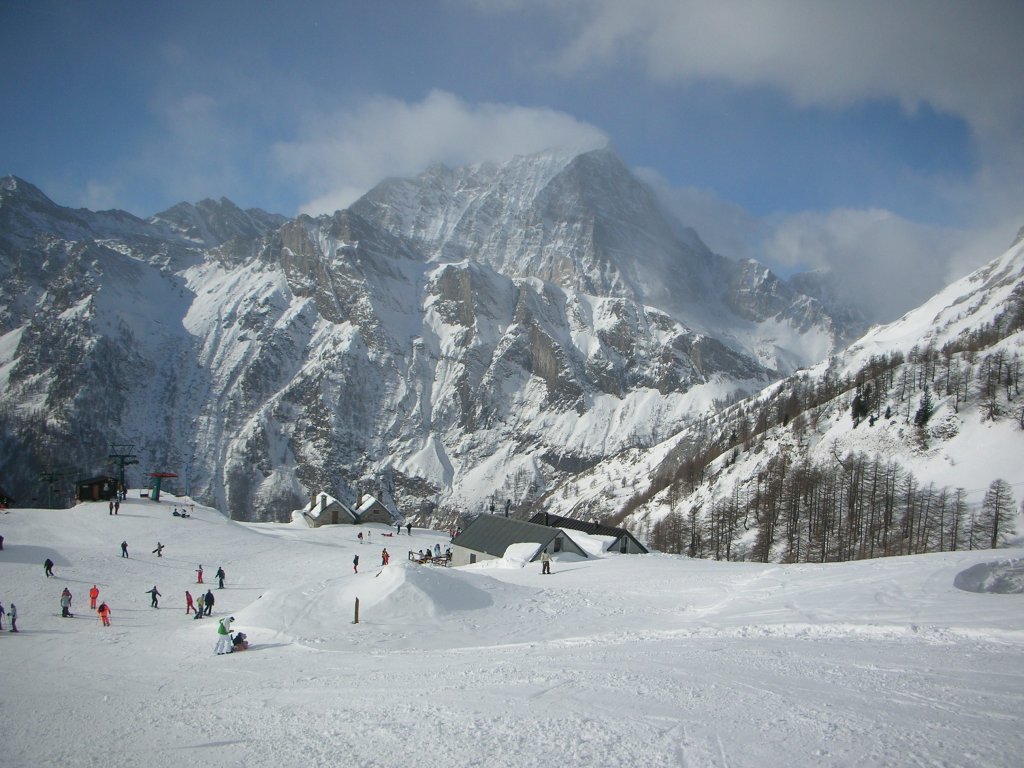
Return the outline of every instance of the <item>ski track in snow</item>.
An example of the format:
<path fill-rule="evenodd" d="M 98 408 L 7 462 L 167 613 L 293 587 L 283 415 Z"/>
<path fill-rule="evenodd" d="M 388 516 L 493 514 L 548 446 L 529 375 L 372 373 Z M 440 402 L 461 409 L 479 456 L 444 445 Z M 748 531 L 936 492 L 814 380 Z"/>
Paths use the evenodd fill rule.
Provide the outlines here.
<path fill-rule="evenodd" d="M 0 554 L 0 600 L 18 603 L 20 634 L 2 633 L 1 766 L 406 766 L 425 762 L 455 766 L 531 766 L 552 760 L 562 766 L 1017 766 L 1024 746 L 1024 596 L 955 587 L 955 580 L 980 590 L 1020 565 L 1021 550 L 977 551 L 828 565 L 717 563 L 656 554 L 556 561 L 553 576 L 540 576 L 538 566 L 440 569 L 405 562 L 405 548 L 447 541 L 440 532 L 414 531 L 412 538 L 373 536 L 378 545 L 360 545 L 348 525 L 311 530 L 294 525 L 236 524 L 200 506 L 189 521 L 171 517 L 172 503 L 129 498 L 116 519 L 99 503 L 62 511 L 14 510 L 0 519 L 6 549 Z M 217 590 L 213 619 L 185 618 L 183 592 L 198 592 L 194 571 L 200 562 L 210 574 L 221 564 L 227 572 L 226 589 Z M 253 644 L 248 652 L 215 657 L 216 620 L 230 612 Z M 85 602 L 92 582 L 112 608 L 112 627 L 103 629 Z M 58 596 L 66 584 L 74 594 L 75 621 L 58 618 Z M 145 592 L 155 583 L 164 595 L 154 611 Z M 48 552 L 57 564 L 55 580 L 41 573 Z M 387 569 L 378 568 L 380 546 L 387 546 L 393 558 Z M 352 624 L 355 596 L 361 597 L 361 622 Z M 120 539 L 128 540 L 132 558 L 119 558 Z M 158 539 L 167 546 L 163 558 L 149 554 Z M 350 566 L 356 552 L 364 566 L 356 576 Z"/>

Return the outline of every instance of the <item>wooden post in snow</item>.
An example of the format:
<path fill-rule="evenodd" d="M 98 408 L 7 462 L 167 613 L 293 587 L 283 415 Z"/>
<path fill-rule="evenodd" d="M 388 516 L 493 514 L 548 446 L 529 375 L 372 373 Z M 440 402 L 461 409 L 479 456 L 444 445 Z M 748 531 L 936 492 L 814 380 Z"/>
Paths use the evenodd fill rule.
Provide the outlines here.
<path fill-rule="evenodd" d="M 355 599 L 354 620 L 354 624 L 359 624 L 359 599 L 357 596 Z"/>

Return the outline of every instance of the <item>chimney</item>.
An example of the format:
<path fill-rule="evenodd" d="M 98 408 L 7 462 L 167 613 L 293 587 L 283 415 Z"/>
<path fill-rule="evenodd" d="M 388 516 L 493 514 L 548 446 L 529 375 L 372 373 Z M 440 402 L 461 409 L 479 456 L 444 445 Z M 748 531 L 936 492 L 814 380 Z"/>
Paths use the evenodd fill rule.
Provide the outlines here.
<path fill-rule="evenodd" d="M 327 494 L 321 494 L 320 501 L 321 511 L 325 511 L 327 504 Z"/>

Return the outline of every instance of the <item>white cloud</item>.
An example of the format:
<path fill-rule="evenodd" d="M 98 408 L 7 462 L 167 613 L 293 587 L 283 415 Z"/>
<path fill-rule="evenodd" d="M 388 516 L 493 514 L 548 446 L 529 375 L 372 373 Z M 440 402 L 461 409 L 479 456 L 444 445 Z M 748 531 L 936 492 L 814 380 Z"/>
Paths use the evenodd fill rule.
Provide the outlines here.
<path fill-rule="evenodd" d="M 301 207 L 303 212 L 317 214 L 344 208 L 385 177 L 415 174 L 434 162 L 457 165 L 483 161 L 503 161 L 519 155 L 557 147 L 582 151 L 606 145 L 608 137 L 599 129 L 556 110 L 490 103 L 470 104 L 449 93 L 435 90 L 415 104 L 388 97 L 375 97 L 352 109 L 308 117 L 300 140 L 276 143 L 272 151 L 282 170 L 298 178 L 315 196 Z"/>
<path fill-rule="evenodd" d="M 753 258 L 784 276 L 805 270 L 823 269 L 835 275 L 842 299 L 859 308 L 873 321 L 888 321 L 915 307 L 949 283 L 1002 254 L 1010 246 L 1021 220 L 1011 215 L 971 230 L 921 224 L 882 209 L 843 209 L 757 217 L 740 206 L 717 198 L 712 192 L 691 188 L 674 188 L 655 170 L 642 168 L 637 172 L 655 191 L 662 204 L 680 223 L 694 228 L 710 249 L 730 258 Z"/>
<path fill-rule="evenodd" d="M 848 106 L 869 99 L 896 99 L 910 110 L 926 102 L 938 110 L 961 116 L 981 132 L 1001 131 L 1024 120 L 1024 60 L 1020 47 L 1020 32 L 1024 27 L 1024 5 L 1015 2 L 944 0 L 861 0 L 849 3 L 814 0 L 721 0 L 715 3 L 704 0 L 574 0 L 553 4 L 522 0 L 520 4 L 553 13 L 569 31 L 569 40 L 555 57 L 563 70 L 576 73 L 594 66 L 638 62 L 653 76 L 662 80 L 716 78 L 743 86 L 776 86 L 802 105 Z"/>
<path fill-rule="evenodd" d="M 947 283 L 947 266 L 962 243 L 963 234 L 915 223 L 883 210 L 855 210 L 839 209 L 824 214 L 806 213 L 785 217 L 777 222 L 764 245 L 764 257 L 769 263 L 794 267 L 825 268 L 834 273 L 848 301 L 862 307 L 872 319 L 892 319 L 928 298 Z"/>

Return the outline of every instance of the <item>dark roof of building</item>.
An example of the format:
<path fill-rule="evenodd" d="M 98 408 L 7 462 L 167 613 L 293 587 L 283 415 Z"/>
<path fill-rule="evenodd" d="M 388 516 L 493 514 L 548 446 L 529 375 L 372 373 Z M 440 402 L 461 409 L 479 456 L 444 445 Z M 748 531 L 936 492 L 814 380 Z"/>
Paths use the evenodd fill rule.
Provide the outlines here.
<path fill-rule="evenodd" d="M 537 542 L 539 550 L 546 546 L 562 532 L 558 529 L 497 515 L 481 514 L 458 536 L 453 540 L 453 544 L 464 548 L 486 553 L 496 557 L 503 557 L 508 547 L 516 543 Z M 572 549 L 586 557 L 586 553 L 572 541 Z"/>
<path fill-rule="evenodd" d="M 545 512 L 536 514 L 530 519 L 530 523 L 579 531 L 590 534 L 618 538 L 625 536 L 631 539 L 646 553 L 647 549 L 626 529 L 603 525 L 594 521 L 590 522 L 551 514 Z"/>

